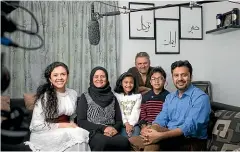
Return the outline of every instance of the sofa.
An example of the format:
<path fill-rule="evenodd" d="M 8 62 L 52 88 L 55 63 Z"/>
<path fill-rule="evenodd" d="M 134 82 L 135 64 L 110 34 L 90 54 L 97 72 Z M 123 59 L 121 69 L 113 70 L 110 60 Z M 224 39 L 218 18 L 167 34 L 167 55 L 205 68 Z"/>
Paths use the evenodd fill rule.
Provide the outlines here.
<path fill-rule="evenodd" d="M 209 129 L 208 134 L 209 132 L 208 139 L 208 143 L 207 150 L 212 151 L 233 151 L 235 150 L 240 151 L 240 107 L 237 107 L 220 103 L 215 102 L 211 102 L 211 107 L 213 111 L 213 112 L 210 118 Z"/>
<path fill-rule="evenodd" d="M 231 151 L 236 150 L 240 148 L 240 107 L 233 106 L 216 102 L 211 102 L 212 112 L 210 119 L 208 131 L 209 135 L 207 150 L 212 151 Z M 29 127 L 27 126 L 30 124 L 31 118 L 31 111 L 26 109 L 25 103 L 23 98 L 17 98 L 13 99 L 10 99 L 10 107 L 11 109 L 18 108 L 20 107 L 24 112 L 24 122 L 19 129 L 20 130 L 24 130 Z M 28 132 L 25 136 L 21 137 L 17 137 L 11 138 L 11 136 L 8 140 L 4 140 L 9 144 L 11 143 L 18 144 L 30 139 L 29 138 L 30 132 L 28 130 Z M 3 143 L 3 139 L 2 137 L 2 141 Z"/>

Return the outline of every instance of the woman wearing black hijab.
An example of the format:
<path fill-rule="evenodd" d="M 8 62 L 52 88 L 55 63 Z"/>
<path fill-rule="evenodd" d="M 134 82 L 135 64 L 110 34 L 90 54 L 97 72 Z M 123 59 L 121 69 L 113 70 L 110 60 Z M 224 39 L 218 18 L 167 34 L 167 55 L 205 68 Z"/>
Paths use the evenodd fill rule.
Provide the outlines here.
<path fill-rule="evenodd" d="M 77 116 L 77 124 L 90 132 L 90 137 L 89 144 L 92 151 L 125 151 L 130 150 L 130 145 L 128 139 L 125 137 L 120 135 L 119 132 L 122 126 L 122 121 L 120 108 L 117 100 L 113 93 L 109 84 L 108 78 L 108 74 L 105 68 L 101 67 L 96 67 L 91 71 L 90 78 L 90 86 L 88 89 L 88 91 L 83 93 L 77 103 L 77 110 L 76 108 Z"/>

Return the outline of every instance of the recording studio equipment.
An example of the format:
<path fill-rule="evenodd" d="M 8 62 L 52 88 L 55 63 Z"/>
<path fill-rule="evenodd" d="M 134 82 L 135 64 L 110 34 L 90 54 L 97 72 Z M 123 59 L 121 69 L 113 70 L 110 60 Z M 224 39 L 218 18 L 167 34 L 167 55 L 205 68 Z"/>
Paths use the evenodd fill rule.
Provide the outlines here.
<path fill-rule="evenodd" d="M 1 1 L 1 44 L 10 47 L 15 47 L 27 50 L 35 50 L 41 48 L 44 44 L 44 42 L 41 36 L 39 35 L 38 34 L 39 27 L 38 22 L 36 18 L 33 13 L 26 8 L 19 5 L 19 1 Z M 7 15 L 16 9 L 21 9 L 27 12 L 32 18 L 35 21 L 36 25 L 36 31 L 22 29 Z M 36 37 L 40 40 L 40 45 L 36 47 L 28 47 L 22 46 L 19 44 L 18 44 L 9 38 L 5 36 L 5 33 L 12 33 L 17 31 L 22 32 L 31 36 L 35 36 Z"/>
<path fill-rule="evenodd" d="M 149 11 L 164 8 L 174 7 L 181 6 L 188 6 L 192 9 L 193 7 L 197 7 L 201 6 L 201 4 L 211 3 L 218 2 L 223 2 L 221 1 L 191 1 L 187 3 L 173 4 L 169 4 L 162 6 L 150 7 L 146 8 L 134 9 L 128 9 L 124 6 L 125 7 L 121 8 L 125 10 L 123 12 L 119 11 L 101 13 L 97 12 L 95 12 L 94 7 L 94 2 L 91 3 L 91 19 L 88 24 L 88 35 L 89 41 L 91 45 L 98 45 L 100 41 L 100 34 L 99 23 L 98 21 L 99 19 L 104 17 L 105 16 L 113 16 L 117 15 L 124 14 L 132 13 L 142 11 Z"/>
<path fill-rule="evenodd" d="M 95 15 L 96 15 L 94 11 L 94 3 L 92 3 L 91 6 L 91 19 L 88 24 L 88 35 L 89 41 L 91 45 L 98 45 L 100 40 L 100 36 L 99 23 Z"/>

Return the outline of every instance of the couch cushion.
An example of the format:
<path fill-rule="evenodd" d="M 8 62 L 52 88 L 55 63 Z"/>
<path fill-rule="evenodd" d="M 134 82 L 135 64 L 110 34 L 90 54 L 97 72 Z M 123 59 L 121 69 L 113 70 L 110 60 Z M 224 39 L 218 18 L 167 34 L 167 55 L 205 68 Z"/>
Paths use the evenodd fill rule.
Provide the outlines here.
<path fill-rule="evenodd" d="M 1 96 L 1 110 L 10 111 L 10 96 Z"/>
<path fill-rule="evenodd" d="M 25 106 L 24 99 L 22 98 L 11 98 L 10 101 L 10 107 L 11 109 L 17 107 L 25 108 Z"/>
<path fill-rule="evenodd" d="M 209 142 L 208 149 L 211 151 L 230 151 L 240 148 L 240 112 L 223 110 L 219 110 L 215 112 L 215 116 L 217 117 L 217 120 L 214 126 L 212 133 L 212 137 Z"/>
<path fill-rule="evenodd" d="M 10 96 L 1 96 L 1 110 L 6 111 L 8 111 L 3 113 L 2 111 L 1 114 L 2 112 L 1 117 L 1 121 L 8 119 L 7 118 L 7 114 L 10 110 Z"/>
<path fill-rule="evenodd" d="M 35 94 L 33 93 L 25 93 L 24 96 L 25 107 L 30 111 L 32 111 L 34 107 L 35 99 Z"/>

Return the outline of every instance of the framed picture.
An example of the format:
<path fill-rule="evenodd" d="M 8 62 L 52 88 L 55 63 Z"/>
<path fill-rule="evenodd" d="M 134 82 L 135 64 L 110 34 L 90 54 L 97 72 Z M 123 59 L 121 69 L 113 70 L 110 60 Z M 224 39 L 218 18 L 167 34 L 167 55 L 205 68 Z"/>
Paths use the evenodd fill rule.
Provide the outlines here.
<path fill-rule="evenodd" d="M 197 40 L 202 40 L 203 38 L 203 19 L 202 10 L 202 6 L 195 7 L 191 8 L 188 7 L 190 6 L 181 6 L 180 8 L 179 6 L 180 24 L 180 30 L 181 28 L 180 35 L 180 39 Z"/>
<path fill-rule="evenodd" d="M 156 18 L 155 21 L 156 40 L 155 41 L 155 53 L 158 54 L 180 54 L 180 49 L 179 30 L 179 19 L 172 19 L 160 18 Z"/>
<path fill-rule="evenodd" d="M 129 39 L 140 39 L 153 40 L 155 39 L 154 30 L 154 25 L 155 11 L 153 10 L 149 10 L 151 11 L 142 11 L 129 13 Z M 155 6 L 154 3 L 143 3 L 129 2 L 129 8 L 132 9 L 137 9 L 153 7 Z"/>

